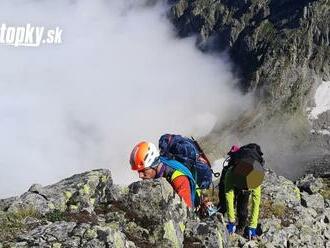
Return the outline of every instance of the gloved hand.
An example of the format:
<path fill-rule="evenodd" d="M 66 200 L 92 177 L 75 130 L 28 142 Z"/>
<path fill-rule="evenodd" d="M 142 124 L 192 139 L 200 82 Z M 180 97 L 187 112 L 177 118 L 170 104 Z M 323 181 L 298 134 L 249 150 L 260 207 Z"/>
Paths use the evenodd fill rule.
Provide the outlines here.
<path fill-rule="evenodd" d="M 234 234 L 236 230 L 236 225 L 233 223 L 229 222 L 226 226 L 227 229 L 229 234 Z"/>
<path fill-rule="evenodd" d="M 246 229 L 246 233 L 245 235 L 249 240 L 254 239 L 257 237 L 256 230 L 256 228 L 255 228 L 250 227 Z"/>
<path fill-rule="evenodd" d="M 215 214 L 216 214 L 219 209 L 217 208 L 212 204 L 213 205 L 208 206 L 207 211 L 208 211 L 208 215 L 211 216 Z"/>

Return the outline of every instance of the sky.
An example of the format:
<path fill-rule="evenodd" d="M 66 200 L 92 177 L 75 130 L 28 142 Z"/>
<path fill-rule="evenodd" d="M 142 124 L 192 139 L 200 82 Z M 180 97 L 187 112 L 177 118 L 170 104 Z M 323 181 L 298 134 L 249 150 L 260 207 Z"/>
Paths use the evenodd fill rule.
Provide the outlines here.
<path fill-rule="evenodd" d="M 28 24 L 50 28 L 60 27 L 62 31 L 62 44 L 43 44 L 39 47 L 16 47 L 0 44 L 0 52 L 2 56 L 0 71 L 0 198 L 21 194 L 33 183 L 50 184 L 76 173 L 98 168 L 110 168 L 116 184 L 127 184 L 138 179 L 137 174 L 130 171 L 129 156 L 135 144 L 143 140 L 157 143 L 162 133 L 177 133 L 199 137 L 209 133 L 216 122 L 223 123 L 236 117 L 250 105 L 252 99 L 248 96 L 243 97 L 236 88 L 237 80 L 231 73 L 232 65 L 223 54 L 207 55 L 199 51 L 195 45 L 196 37 L 181 39 L 177 38 L 173 27 L 166 17 L 167 6 L 160 4 L 150 4 L 150 1 L 114 0 L 109 1 L 67 0 L 50 1 L 24 0 L 2 0 L 0 4 L 0 21 L 8 26 L 24 26 Z"/>

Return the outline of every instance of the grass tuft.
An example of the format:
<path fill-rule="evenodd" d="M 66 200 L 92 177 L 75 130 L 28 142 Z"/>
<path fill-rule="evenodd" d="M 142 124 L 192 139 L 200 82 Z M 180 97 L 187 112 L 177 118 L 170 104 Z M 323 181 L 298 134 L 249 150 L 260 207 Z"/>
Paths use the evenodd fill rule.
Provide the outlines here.
<path fill-rule="evenodd" d="M 17 235 L 27 230 L 28 229 L 28 225 L 26 224 L 26 220 L 28 217 L 32 218 L 39 219 L 41 218 L 40 214 L 33 208 L 31 207 L 27 207 L 29 208 L 21 208 L 16 211 L 17 212 L 12 212 L 8 213 L 0 212 L 0 224 L 1 228 L 0 235 L 0 240 L 3 241 L 10 241 L 14 240 Z"/>

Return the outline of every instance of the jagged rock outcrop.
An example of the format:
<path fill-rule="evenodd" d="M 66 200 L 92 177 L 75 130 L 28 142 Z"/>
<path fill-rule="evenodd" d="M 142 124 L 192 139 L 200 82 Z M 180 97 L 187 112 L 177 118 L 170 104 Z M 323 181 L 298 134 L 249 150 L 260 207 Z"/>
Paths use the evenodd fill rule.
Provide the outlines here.
<path fill-rule="evenodd" d="M 25 208 L 32 206 L 37 209 L 39 213 L 43 215 L 51 212 L 55 210 L 62 212 L 66 211 L 77 212 L 85 211 L 91 213 L 95 210 L 95 206 L 104 203 L 109 202 L 109 197 L 111 197 L 112 182 L 111 173 L 107 170 L 98 170 L 76 175 L 52 185 L 44 187 L 37 184 L 32 185 L 29 190 L 18 198 L 11 198 L 7 200 L 0 200 L 0 209 L 10 212 L 16 212 L 18 209 Z"/>
<path fill-rule="evenodd" d="M 268 110 L 269 114 L 279 110 L 292 112 L 301 109 L 308 100 L 306 96 L 317 79 L 330 80 L 330 2 L 326 0 L 307 0 L 301 1 L 279 0 L 242 0 L 236 1 L 220 0 L 216 1 L 210 0 L 198 1 L 178 0 L 180 1 L 171 1 L 173 5 L 170 14 L 171 18 L 179 33 L 183 37 L 193 34 L 199 34 L 199 46 L 203 49 L 228 49 L 230 55 L 242 78 L 242 85 L 245 90 L 257 89 L 262 100 L 272 106 Z"/>
<path fill-rule="evenodd" d="M 44 187 L 37 185 L 30 186 L 29 191 L 18 197 L 0 200 L 0 247 L 134 247 L 182 247 L 184 242 L 194 245 L 208 244 L 212 243 L 214 247 L 223 247 L 226 240 L 223 218 L 220 216 L 204 224 L 208 229 L 202 228 L 203 222 L 197 221 L 195 216 L 188 209 L 165 179 L 135 182 L 127 187 L 121 187 L 113 185 L 110 172 L 106 170 L 96 170 L 75 175 L 56 184 Z"/>
<path fill-rule="evenodd" d="M 283 247 L 317 247 L 328 246 L 330 245 L 330 241 L 326 238 L 330 231 L 329 219 L 329 208 L 325 208 L 324 205 L 325 199 L 320 193 L 326 186 L 322 181 L 322 179 L 317 179 L 308 175 L 296 183 L 296 188 L 294 189 L 292 184 L 285 180 L 279 185 L 282 189 L 283 195 L 285 191 L 289 196 L 291 193 L 291 199 L 296 193 L 296 199 L 301 201 L 283 201 L 282 205 L 272 205 L 276 207 L 277 217 L 270 219 L 266 218 L 261 221 L 266 232 L 267 232 L 264 237 L 267 243 L 273 243 L 273 245 L 280 245 Z M 309 188 L 313 188 L 315 191 L 309 191 L 309 193 L 305 191 L 306 187 L 301 183 L 309 181 Z M 266 229 L 267 226 L 274 231 L 273 236 L 270 231 Z M 276 225 L 280 219 L 281 224 L 280 228 Z M 307 193 L 309 197 L 305 197 Z M 278 190 L 273 188 L 273 191 Z M 299 188 L 300 192 L 296 189 Z M 278 197 L 276 196 L 274 200 Z"/>
<path fill-rule="evenodd" d="M 237 236 L 232 239 L 230 247 L 326 247 L 330 246 L 330 241 L 329 237 L 330 231 L 329 216 L 330 212 L 330 208 L 323 206 L 329 197 L 324 190 L 329 187 L 324 179 L 319 178 L 315 178 L 311 175 L 307 175 L 295 184 L 281 176 L 276 175 L 273 171 L 268 171 L 262 189 L 262 201 L 260 215 L 260 222 L 263 234 L 257 241 L 248 241 Z M 310 191 L 311 187 L 314 190 Z"/>
<path fill-rule="evenodd" d="M 201 220 L 192 212 L 188 209 L 165 179 L 149 180 L 136 182 L 126 187 L 114 185 L 111 178 L 111 173 L 107 170 L 95 170 L 76 175 L 49 186 L 32 185 L 29 191 L 18 197 L 0 200 L 0 247 L 50 247 L 54 248 L 67 247 L 261 247 L 326 247 L 330 245 L 330 206 L 329 202 L 330 192 L 330 182 L 325 179 L 315 178 L 309 175 L 294 183 L 268 170 L 262 188 L 263 192 L 260 219 L 261 227 L 263 233 L 258 240 L 250 241 L 237 234 L 229 237 L 226 231 L 224 217 L 220 214 Z"/>

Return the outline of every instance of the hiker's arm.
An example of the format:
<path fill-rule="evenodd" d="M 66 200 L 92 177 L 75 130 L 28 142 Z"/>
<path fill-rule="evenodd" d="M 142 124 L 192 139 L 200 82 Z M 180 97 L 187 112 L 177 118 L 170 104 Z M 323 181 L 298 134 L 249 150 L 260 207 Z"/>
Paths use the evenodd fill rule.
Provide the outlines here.
<path fill-rule="evenodd" d="M 228 217 L 230 222 L 233 223 L 235 222 L 236 216 L 235 218 L 234 200 L 234 189 L 232 179 L 232 174 L 230 169 L 229 169 L 226 174 L 225 177 L 225 196 L 226 200 Z"/>
<path fill-rule="evenodd" d="M 179 176 L 175 178 L 171 183 L 172 186 L 177 193 L 184 201 L 188 207 L 192 208 L 191 192 L 189 179 L 185 176 Z"/>
<path fill-rule="evenodd" d="M 249 226 L 253 228 L 256 228 L 258 223 L 259 215 L 260 206 L 261 196 L 261 186 L 258 187 L 252 190 L 252 206 L 251 215 L 250 224 Z"/>

